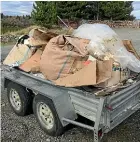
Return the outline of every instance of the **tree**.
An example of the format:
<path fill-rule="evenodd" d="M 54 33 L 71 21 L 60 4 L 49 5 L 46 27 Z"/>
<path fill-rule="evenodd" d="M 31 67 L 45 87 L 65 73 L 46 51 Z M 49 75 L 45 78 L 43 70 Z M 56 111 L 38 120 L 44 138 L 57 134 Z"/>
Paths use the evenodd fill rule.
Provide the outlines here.
<path fill-rule="evenodd" d="M 20 15 L 19 17 L 17 14 L 16 19 L 20 20 Z"/>
<path fill-rule="evenodd" d="M 126 12 L 127 12 L 125 19 L 128 20 L 134 20 L 136 17 L 132 15 L 131 14 L 132 10 L 133 12 L 133 6 L 132 5 L 133 1 L 125 1 Z"/>
<path fill-rule="evenodd" d="M 56 24 L 58 19 L 57 20 L 57 15 L 58 15 L 63 19 L 75 20 L 86 19 L 107 20 L 129 20 L 134 19 L 134 17 L 130 15 L 133 9 L 132 4 L 132 2 L 124 1 L 80 1 L 36 1 L 34 5 L 33 6 L 33 10 L 31 16 L 35 23 L 42 26 L 49 27 L 52 25 Z"/>
<path fill-rule="evenodd" d="M 57 17 L 58 14 L 62 19 L 66 19 L 75 20 L 80 19 L 87 16 L 84 10 L 82 10 L 86 8 L 86 4 L 87 2 L 82 1 L 77 2 L 65 1 L 58 2 L 50 1 L 52 2 L 45 1 L 41 1 L 43 2 L 36 1 L 34 5 L 33 6 L 33 10 L 31 16 L 35 23 L 42 26 L 49 27 L 52 25 L 56 24 L 58 20 Z"/>
<path fill-rule="evenodd" d="M 58 2 L 57 3 L 57 14 L 64 19 L 68 19 L 73 20 L 80 19 L 84 17 L 86 17 L 85 9 L 86 9 L 87 2 L 85 1 L 60 1 Z"/>
<path fill-rule="evenodd" d="M 1 15 L 1 19 L 4 18 L 4 14 L 2 12 Z"/>
<path fill-rule="evenodd" d="M 49 26 L 53 25 L 57 23 L 57 17 L 56 6 L 56 2 L 50 1 L 36 1 L 34 5 L 33 6 L 33 10 L 31 14 L 31 16 L 34 22 L 39 25 L 47 27 L 51 27 Z"/>
<path fill-rule="evenodd" d="M 82 18 L 86 19 L 90 19 L 90 20 L 94 19 L 94 20 L 98 19 L 99 10 L 98 7 L 98 3 L 100 2 L 94 1 L 87 1 L 85 4 L 85 8 L 81 10 L 85 13 L 85 16 Z"/>
<path fill-rule="evenodd" d="M 33 24 L 31 19 L 22 18 L 24 17 L 22 16 L 11 16 L 3 15 L 4 18 L 1 19 L 1 28 L 2 26 L 1 30 L 3 30 L 0 32 L 4 33 L 10 31 L 14 31 L 24 28 L 31 26 Z"/>
<path fill-rule="evenodd" d="M 100 8 L 102 11 L 103 17 L 102 17 L 103 19 L 118 20 L 127 20 L 132 16 L 130 15 L 133 9 L 132 4 L 132 2 L 118 1 L 109 1 L 103 2 L 104 1 L 100 2 Z"/>

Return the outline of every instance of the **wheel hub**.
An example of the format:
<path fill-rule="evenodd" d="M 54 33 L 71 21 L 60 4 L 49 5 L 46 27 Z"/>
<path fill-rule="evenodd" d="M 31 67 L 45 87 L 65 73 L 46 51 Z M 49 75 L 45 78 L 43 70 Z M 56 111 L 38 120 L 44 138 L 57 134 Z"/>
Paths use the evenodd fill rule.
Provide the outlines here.
<path fill-rule="evenodd" d="M 41 102 L 38 106 L 39 116 L 40 117 L 42 121 L 40 122 L 44 123 L 47 129 L 51 129 L 53 127 L 54 123 L 54 118 L 52 112 L 48 106 L 47 104 L 46 106 L 46 104 L 42 102 L 42 104 Z"/>
<path fill-rule="evenodd" d="M 10 92 L 10 101 L 12 105 L 16 110 L 20 110 L 21 106 L 21 101 L 18 93 L 15 89 L 11 89 Z"/>

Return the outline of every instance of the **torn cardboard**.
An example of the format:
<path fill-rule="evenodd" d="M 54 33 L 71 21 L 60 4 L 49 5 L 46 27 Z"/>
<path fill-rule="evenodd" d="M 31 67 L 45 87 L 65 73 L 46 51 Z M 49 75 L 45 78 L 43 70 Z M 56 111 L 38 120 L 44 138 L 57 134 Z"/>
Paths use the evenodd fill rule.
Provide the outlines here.
<path fill-rule="evenodd" d="M 5 59 L 3 63 L 3 64 L 11 66 L 12 65 L 16 63 L 19 65 L 26 61 L 27 60 L 32 56 L 32 52 L 33 52 L 27 45 L 21 44 L 17 44 L 19 45 L 15 45 L 9 53 Z"/>
<path fill-rule="evenodd" d="M 32 73 L 40 72 L 40 62 L 41 56 L 43 51 L 39 49 L 35 52 L 35 54 L 34 55 L 21 65 L 19 67 L 20 69 L 26 72 L 34 72 Z"/>
<path fill-rule="evenodd" d="M 123 40 L 123 43 L 127 50 L 128 51 L 134 54 L 135 57 L 140 60 L 140 56 L 139 55 L 133 46 L 132 42 L 129 40 Z"/>
<path fill-rule="evenodd" d="M 65 77 L 73 73 L 72 68 L 75 61 L 82 61 L 83 59 L 87 60 L 86 55 L 87 57 L 88 53 L 85 47 L 86 47 L 87 43 L 85 40 L 68 36 L 61 35 L 51 39 L 46 46 L 44 51 L 41 57 L 40 67 L 41 71 L 46 78 L 50 80 L 56 80 L 59 78 Z"/>
<path fill-rule="evenodd" d="M 96 63 L 97 61 L 96 67 L 97 65 L 96 75 L 97 73 L 97 84 L 103 82 L 104 82 L 108 79 L 111 78 L 112 67 L 113 65 L 113 60 L 111 59 L 109 60 L 105 60 L 101 61 L 97 60 Z"/>
<path fill-rule="evenodd" d="M 96 61 L 92 62 L 86 66 L 82 69 L 73 74 L 69 75 L 68 76 L 63 78 L 59 78 L 59 79 L 55 81 L 55 84 L 61 86 L 70 87 L 81 86 L 92 85 L 96 84 Z"/>
<path fill-rule="evenodd" d="M 112 86 L 118 84 L 120 81 L 120 71 L 118 70 L 116 71 L 112 71 L 111 74 L 111 78 L 110 78 L 107 80 L 98 84 L 96 87 L 102 87 L 103 88 Z"/>
<path fill-rule="evenodd" d="M 121 69 L 119 65 L 118 67 L 116 66 L 112 68 L 111 76 L 112 77 L 107 80 L 103 82 L 98 84 L 97 87 L 102 87 L 103 88 L 110 87 L 116 85 L 121 82 L 128 79 L 130 75 L 130 73 L 129 69 Z"/>
<path fill-rule="evenodd" d="M 29 33 L 30 38 L 27 39 L 29 44 L 29 45 L 34 46 L 39 46 L 46 45 L 49 41 L 51 38 L 58 36 L 58 34 L 51 32 L 46 32 L 42 30 L 38 29 L 32 29 Z"/>
<path fill-rule="evenodd" d="M 111 77 L 112 65 L 112 60 L 108 60 L 101 63 L 100 61 L 100 63 L 96 62 L 96 60 L 91 62 L 90 63 L 80 70 L 73 74 L 69 75 L 66 77 L 60 78 L 55 81 L 54 81 L 56 85 L 68 87 L 87 86 L 90 85 L 95 85 L 105 81 Z M 104 68 L 105 66 L 107 70 L 101 71 L 103 65 Z"/>

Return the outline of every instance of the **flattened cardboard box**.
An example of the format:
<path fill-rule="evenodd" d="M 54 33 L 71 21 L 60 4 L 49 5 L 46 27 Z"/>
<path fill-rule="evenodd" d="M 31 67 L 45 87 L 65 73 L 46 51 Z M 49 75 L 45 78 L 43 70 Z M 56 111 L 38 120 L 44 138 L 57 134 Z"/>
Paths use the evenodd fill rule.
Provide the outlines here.
<path fill-rule="evenodd" d="M 3 63 L 3 64 L 7 65 L 11 65 L 15 63 L 15 62 L 19 62 L 19 64 L 24 62 L 32 56 L 32 52 L 27 45 L 22 44 L 18 44 L 18 46 L 16 45 L 14 46 L 5 59 Z"/>
<path fill-rule="evenodd" d="M 103 87 L 101 88 L 110 87 L 114 85 L 117 85 L 118 83 L 128 79 L 130 75 L 130 71 L 127 69 L 123 69 L 125 70 L 118 70 L 114 71 L 112 70 L 111 78 L 109 79 L 104 82 L 98 84 L 97 87 Z"/>
<path fill-rule="evenodd" d="M 35 73 L 36 72 L 40 72 L 40 62 L 41 56 L 43 51 L 39 49 L 34 53 L 34 55 L 21 65 L 19 67 L 20 69 L 26 72 L 31 72 Z"/>
<path fill-rule="evenodd" d="M 111 78 L 112 66 L 112 60 L 108 60 L 101 62 L 98 64 L 99 63 L 95 61 L 97 60 L 94 61 L 90 63 L 80 70 L 75 73 L 63 78 L 60 78 L 55 81 L 54 81 L 56 85 L 68 87 L 85 86 L 91 85 L 95 85 L 99 83 L 103 82 L 110 78 Z M 102 70 L 103 67 L 104 69 L 104 66 L 106 70 Z M 98 70 L 98 75 L 97 73 Z"/>
<path fill-rule="evenodd" d="M 68 87 L 83 86 L 88 85 L 92 85 L 96 84 L 96 62 L 93 62 L 91 63 L 82 69 L 71 75 L 67 75 L 69 76 L 63 78 L 59 78 L 59 79 L 55 81 L 56 85 L 64 86 Z"/>

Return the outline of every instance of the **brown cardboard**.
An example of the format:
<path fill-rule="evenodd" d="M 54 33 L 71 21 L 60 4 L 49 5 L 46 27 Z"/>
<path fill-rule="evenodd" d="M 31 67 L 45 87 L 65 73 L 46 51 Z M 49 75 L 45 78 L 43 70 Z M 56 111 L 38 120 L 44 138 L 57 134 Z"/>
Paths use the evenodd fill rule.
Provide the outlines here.
<path fill-rule="evenodd" d="M 112 86 L 118 84 L 120 80 L 120 64 L 116 62 L 113 62 L 113 59 L 112 62 L 112 67 L 110 68 L 111 76 L 109 79 L 103 82 L 98 84 L 97 87 L 103 87 L 103 88 Z M 102 70 L 101 68 L 101 72 L 104 68 L 104 66 Z M 107 69 L 106 67 L 105 71 Z"/>
<path fill-rule="evenodd" d="M 140 60 L 140 56 L 139 55 L 133 46 L 132 42 L 129 40 L 123 40 L 123 43 L 127 50 L 132 53 L 136 56 L 136 58 Z"/>
<path fill-rule="evenodd" d="M 38 49 L 35 53 L 34 55 L 21 65 L 19 67 L 20 69 L 26 72 L 40 72 L 40 59 L 42 54 L 42 50 Z"/>
<path fill-rule="evenodd" d="M 56 85 L 70 87 L 82 86 L 95 85 L 105 81 L 111 77 L 112 64 L 112 60 L 107 60 L 102 62 L 100 61 L 101 62 L 96 62 L 96 59 L 95 61 L 91 61 L 90 63 L 80 70 L 73 74 L 69 75 L 66 77 L 60 78 L 55 81 L 54 81 Z M 102 71 L 103 68 L 107 70 Z M 98 67 L 98 72 L 97 70 Z"/>
<path fill-rule="evenodd" d="M 88 59 L 88 55 L 87 57 L 83 58 L 82 57 L 78 59 L 78 58 L 75 60 L 71 68 L 70 73 L 71 74 L 73 74 L 78 71 L 82 69 L 85 65 L 84 64 L 87 59 Z"/>
<path fill-rule="evenodd" d="M 92 62 L 86 66 L 82 69 L 73 74 L 69 75 L 68 76 L 63 78 L 59 78 L 59 79 L 55 81 L 55 84 L 61 86 L 72 87 L 79 86 L 92 85 L 96 84 L 96 61 Z"/>
<path fill-rule="evenodd" d="M 97 87 L 101 87 L 105 88 L 106 87 L 110 87 L 115 85 L 118 84 L 118 83 L 128 79 L 130 75 L 130 73 L 129 69 L 122 69 L 124 70 L 119 69 L 121 70 L 117 70 L 113 71 L 112 69 L 111 78 L 107 80 L 104 82 L 98 84 Z"/>
<path fill-rule="evenodd" d="M 5 59 L 3 63 L 3 64 L 7 65 L 11 65 L 18 61 L 21 62 L 23 62 L 30 58 L 32 55 L 32 50 L 29 49 L 29 47 L 23 44 L 18 44 L 18 46 L 16 45 L 14 46 Z"/>
<path fill-rule="evenodd" d="M 112 67 L 113 61 L 111 58 L 110 60 L 98 61 L 97 59 L 97 72 L 96 70 L 97 78 L 97 84 L 105 81 L 110 78 L 111 78 Z"/>
<path fill-rule="evenodd" d="M 58 34 L 51 32 L 46 32 L 42 30 L 38 29 L 32 29 L 29 33 L 30 38 L 28 38 L 28 43 L 32 46 L 39 46 L 46 45 L 49 41 L 50 39 L 57 36 Z"/>
<path fill-rule="evenodd" d="M 46 46 L 44 51 L 41 57 L 40 67 L 41 71 L 46 78 L 50 80 L 56 80 L 59 78 L 65 77 L 73 73 L 74 70 L 71 68 L 73 67 L 75 62 L 77 61 L 78 64 L 77 69 L 79 68 L 78 66 L 80 65 L 79 62 L 82 62 L 83 59 L 88 60 L 85 58 L 88 54 L 88 53 L 85 47 L 87 44 L 86 40 L 78 39 L 80 38 L 75 38 L 68 36 L 61 35 L 51 39 Z"/>
<path fill-rule="evenodd" d="M 111 76 L 111 78 L 107 80 L 106 81 L 101 83 L 96 86 L 98 87 L 103 87 L 103 88 L 112 86 L 118 84 L 120 81 L 120 71 L 118 70 L 114 71 L 112 71 Z"/>

